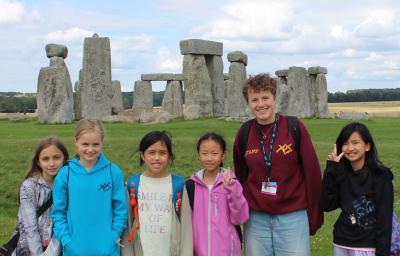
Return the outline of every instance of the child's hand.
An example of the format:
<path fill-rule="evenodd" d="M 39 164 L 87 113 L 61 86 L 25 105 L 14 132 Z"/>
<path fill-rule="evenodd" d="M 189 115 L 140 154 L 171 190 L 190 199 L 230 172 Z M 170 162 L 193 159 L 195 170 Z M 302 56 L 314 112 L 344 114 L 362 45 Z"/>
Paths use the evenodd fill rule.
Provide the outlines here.
<path fill-rule="evenodd" d="M 330 155 L 329 153 L 327 160 L 336 162 L 340 162 L 340 159 L 343 157 L 344 153 L 343 151 L 338 157 L 337 152 L 337 146 L 338 145 L 334 144 L 333 151 Z"/>
<path fill-rule="evenodd" d="M 234 181 L 231 174 L 231 171 L 227 170 L 222 173 L 224 178 L 223 184 L 224 183 L 226 185 L 231 185 Z"/>

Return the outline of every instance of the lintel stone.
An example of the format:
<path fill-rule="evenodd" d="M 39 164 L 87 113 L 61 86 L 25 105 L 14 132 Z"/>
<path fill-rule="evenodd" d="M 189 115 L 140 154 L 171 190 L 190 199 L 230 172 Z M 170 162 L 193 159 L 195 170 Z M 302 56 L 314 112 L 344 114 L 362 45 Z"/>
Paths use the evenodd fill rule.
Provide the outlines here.
<path fill-rule="evenodd" d="M 307 71 L 308 74 L 311 75 L 323 74 L 327 74 L 327 68 L 325 67 L 316 66 L 314 67 L 309 67 Z"/>
<path fill-rule="evenodd" d="M 171 80 L 176 81 L 183 81 L 184 79 L 184 78 L 183 74 L 173 74 L 173 79 Z"/>
<path fill-rule="evenodd" d="M 54 57 L 60 57 L 64 59 L 66 58 L 68 54 L 68 50 L 66 46 L 58 44 L 47 44 L 45 47 L 47 57 L 49 58 Z"/>
<path fill-rule="evenodd" d="M 215 55 L 222 56 L 223 54 L 223 44 L 220 42 L 211 41 L 199 39 L 189 39 L 187 40 L 181 40 L 180 42 L 180 46 L 181 54 L 184 55 L 190 54 L 207 55 Z"/>
<path fill-rule="evenodd" d="M 276 76 L 281 77 L 286 77 L 288 74 L 288 69 L 281 69 L 283 70 L 279 70 L 275 71 Z"/>
<path fill-rule="evenodd" d="M 227 58 L 229 62 L 238 62 L 242 63 L 247 66 L 248 58 L 246 54 L 241 51 L 235 51 L 228 53 Z"/>
<path fill-rule="evenodd" d="M 141 80 L 144 81 L 169 81 L 173 80 L 173 74 L 171 73 L 152 73 L 150 74 L 142 74 L 141 76 Z"/>

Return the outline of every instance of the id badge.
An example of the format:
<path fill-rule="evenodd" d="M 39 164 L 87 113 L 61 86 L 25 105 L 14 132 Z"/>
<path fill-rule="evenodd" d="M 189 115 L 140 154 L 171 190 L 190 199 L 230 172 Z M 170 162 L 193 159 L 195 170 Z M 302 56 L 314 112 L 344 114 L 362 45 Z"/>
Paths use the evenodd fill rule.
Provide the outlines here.
<path fill-rule="evenodd" d="M 277 193 L 277 182 L 269 181 L 270 182 L 266 181 L 261 183 L 263 184 L 262 185 L 261 192 L 267 194 L 272 195 L 276 195 Z"/>

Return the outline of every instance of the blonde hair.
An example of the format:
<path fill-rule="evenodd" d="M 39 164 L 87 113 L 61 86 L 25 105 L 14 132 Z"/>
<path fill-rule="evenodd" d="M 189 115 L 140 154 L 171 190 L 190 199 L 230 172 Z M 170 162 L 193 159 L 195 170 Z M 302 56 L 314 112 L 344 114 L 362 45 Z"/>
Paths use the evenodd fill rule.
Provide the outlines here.
<path fill-rule="evenodd" d="M 80 136 L 84 133 L 91 132 L 99 132 L 103 141 L 104 137 L 104 130 L 102 125 L 100 121 L 93 119 L 81 119 L 76 126 L 74 136 L 75 140 L 78 140 Z"/>

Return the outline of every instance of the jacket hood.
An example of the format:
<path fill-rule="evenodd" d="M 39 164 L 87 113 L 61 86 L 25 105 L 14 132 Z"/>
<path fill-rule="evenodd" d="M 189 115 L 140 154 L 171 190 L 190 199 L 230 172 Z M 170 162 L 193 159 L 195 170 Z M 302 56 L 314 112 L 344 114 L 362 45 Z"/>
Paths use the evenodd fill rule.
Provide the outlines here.
<path fill-rule="evenodd" d="M 203 185 L 204 186 L 208 186 L 203 182 L 204 168 L 200 170 L 192 175 L 190 179 L 199 184 Z M 217 175 L 216 180 L 214 184 L 214 186 L 216 186 L 223 182 L 224 178 L 222 174 L 220 173 L 227 171 L 227 169 L 222 167 L 221 168 L 221 172 Z"/>
<path fill-rule="evenodd" d="M 71 168 L 71 170 L 77 174 L 84 175 L 90 175 L 97 172 L 101 170 L 110 164 L 110 162 L 105 156 L 103 153 L 100 153 L 99 157 L 96 163 L 90 171 L 87 171 L 79 162 L 80 157 L 76 157 L 72 159 L 67 161 L 67 163 Z"/>

